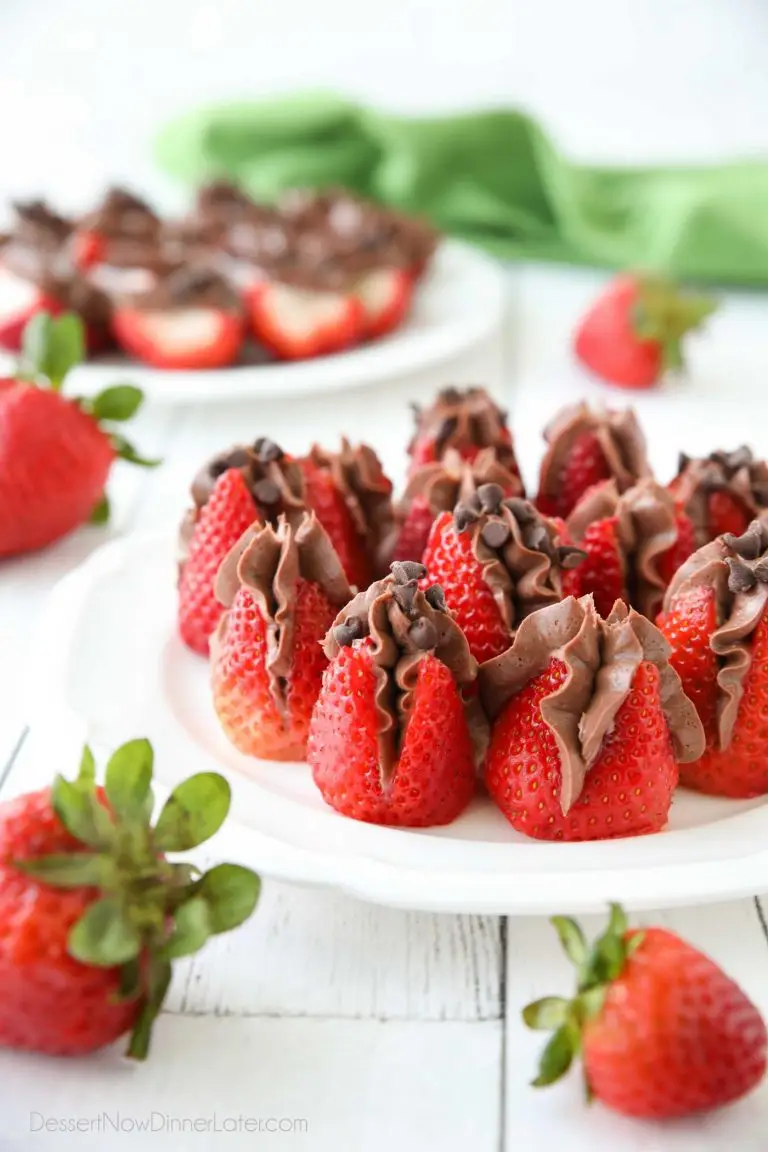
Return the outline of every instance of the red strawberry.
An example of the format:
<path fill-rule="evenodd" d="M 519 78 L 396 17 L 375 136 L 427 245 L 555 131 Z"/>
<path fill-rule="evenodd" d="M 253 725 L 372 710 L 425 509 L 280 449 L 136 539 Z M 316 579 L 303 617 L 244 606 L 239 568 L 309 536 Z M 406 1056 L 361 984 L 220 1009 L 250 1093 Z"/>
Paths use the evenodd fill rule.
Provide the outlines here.
<path fill-rule="evenodd" d="M 308 456 L 296 460 L 305 480 L 305 501 L 314 510 L 321 524 L 328 534 L 351 584 L 357 588 L 366 587 L 377 573 L 378 559 L 384 537 L 390 534 L 393 514 L 391 501 L 392 483 L 386 476 L 374 451 L 366 445 L 353 446 L 342 436 L 340 452 L 331 453 L 314 444 Z"/>
<path fill-rule="evenodd" d="M 537 505 L 544 514 L 566 518 L 590 488 L 608 479 L 615 480 L 618 491 L 623 492 L 651 472 L 646 455 L 644 436 L 631 409 L 622 411 L 592 412 L 585 403 L 562 409 L 545 429 L 544 435 L 548 446 L 541 465 Z"/>
<path fill-rule="evenodd" d="M 363 306 L 355 296 L 333 292 L 304 290 L 290 285 L 270 282 L 257 284 L 248 291 L 246 300 L 253 332 L 257 340 L 280 359 L 291 360 L 306 359 L 341 351 L 356 343 L 360 339 L 364 324 Z"/>
<path fill-rule="evenodd" d="M 276 527 L 254 525 L 223 562 L 215 586 L 226 611 L 211 644 L 213 699 L 218 718 L 228 738 L 242 753 L 272 760 L 303 760 L 311 715 L 320 687 L 326 660 L 320 645 L 338 610 L 352 595 L 336 553 L 314 514 L 305 514 L 295 529 L 283 516 Z"/>
<path fill-rule="evenodd" d="M 658 278 L 622 274 L 609 285 L 581 322 L 574 339 L 574 351 L 581 363 L 600 378 L 621 387 L 644 389 L 653 386 L 667 370 L 683 368 L 681 341 L 687 332 L 698 327 L 715 309 L 716 303 L 708 297 L 680 293 L 673 284 Z"/>
<path fill-rule="evenodd" d="M 81 1055 L 105 1046 L 130 1031 L 129 1056 L 142 1060 L 148 1052 L 152 1024 L 160 1009 L 171 977 L 171 958 L 196 951 L 209 935 L 233 928 L 249 916 L 258 898 L 259 877 L 238 865 L 220 865 L 201 877 L 188 863 L 169 863 L 163 853 L 187 850 L 207 839 L 219 828 L 229 810 L 229 784 L 216 773 L 204 773 L 184 782 L 167 802 L 154 828 L 150 827 L 153 754 L 147 740 L 135 740 L 119 749 L 107 765 L 105 788 L 94 787 L 92 754 L 85 749 L 79 778 L 73 783 L 57 776 L 53 787 L 20 796 L 0 807 L 0 1045 L 57 1055 Z"/>
<path fill-rule="evenodd" d="M 590 947 L 577 923 L 559 916 L 552 919 L 567 955 L 577 968 L 577 990 L 573 1000 L 550 996 L 527 1006 L 522 1015 L 527 1027 L 554 1031 L 543 1052 L 535 1087 L 547 1086 L 562 1077 L 580 1052 L 587 1092 L 608 1107 L 627 1116 L 661 1120 L 714 1110 L 743 1097 L 759 1084 L 766 1072 L 767 1029 L 755 1005 L 713 961 L 666 928 L 628 929 L 623 909 L 613 904 L 607 929 Z"/>
<path fill-rule="evenodd" d="M 710 794 L 746 798 L 768 793 L 768 619 L 765 612 L 768 596 L 768 528 L 756 520 L 741 537 L 726 536 L 698 550 L 678 572 L 668 590 L 660 624 L 673 649 L 672 662 L 697 709 L 708 737 L 704 755 L 681 770 L 681 781 L 688 786 Z"/>
<path fill-rule="evenodd" d="M 143 399 L 139 390 L 126 385 L 109 388 L 91 400 L 69 400 L 59 391 L 66 373 L 81 358 L 83 343 L 82 324 L 69 313 L 55 320 L 43 313 L 27 329 L 26 345 L 30 353 L 21 361 L 24 371 L 42 380 L 39 385 L 16 379 L 0 380 L 0 556 L 25 552 L 50 544 L 92 518 L 101 523 L 108 517 L 108 507 L 104 490 L 111 465 L 117 456 L 139 465 L 154 464 L 141 458 L 124 438 L 100 422 L 121 421 L 133 415 Z"/>
<path fill-rule="evenodd" d="M 516 476 L 520 475 L 507 422 L 507 413 L 499 408 L 485 389 L 477 387 L 464 390 L 448 387 L 439 392 L 433 404 L 424 409 L 414 404 L 416 431 L 408 447 L 410 458 L 410 476 L 419 466 L 441 460 L 448 449 L 455 449 L 464 460 L 473 461 L 482 448 L 495 447 L 499 462 Z"/>
<path fill-rule="evenodd" d="M 704 747 L 704 735 L 695 713 L 667 659 L 668 650 L 660 633 L 648 620 L 618 602 L 608 620 L 600 619 L 589 596 L 544 607 L 522 622 L 509 651 L 481 667 L 481 696 L 494 725 L 486 761 L 486 784 L 493 799 L 516 830 L 537 839 L 573 841 L 603 839 L 659 831 L 665 826 L 678 776 L 677 762 L 695 759 Z"/>
<path fill-rule="evenodd" d="M 362 306 L 364 315 L 362 335 L 364 339 L 372 339 L 380 337 L 395 330 L 404 320 L 409 313 L 413 298 L 414 278 L 410 273 L 398 268 L 381 268 L 367 273 L 356 285 L 355 294 Z"/>
<path fill-rule="evenodd" d="M 584 554 L 578 549 L 561 545 L 556 527 L 520 497 L 505 499 L 501 485 L 484 483 L 467 502 L 458 504 L 453 513 L 444 512 L 435 520 L 423 558 L 430 577 L 442 586 L 449 606 L 466 637 L 473 656 L 480 663 L 499 655 L 509 647 L 514 630 L 525 617 L 543 604 L 556 602 L 562 596 L 562 570 L 579 562 Z"/>
<path fill-rule="evenodd" d="M 421 564 L 393 564 L 392 575 L 357 595 L 337 618 L 323 645 L 330 660 L 311 723 L 307 760 L 325 801 L 344 815 L 372 823 L 416 827 L 450 823 L 462 813 L 475 792 L 475 769 L 473 745 L 462 692 L 475 679 L 476 667 L 460 630 L 448 613 L 439 586 L 420 592 L 416 582 L 426 574 Z"/>
<path fill-rule="evenodd" d="M 616 600 L 629 601 L 623 551 L 619 538 L 619 525 L 617 517 L 613 516 L 597 520 L 589 525 L 580 537 L 579 545 L 586 554 L 584 561 L 575 569 L 565 575 L 563 583 L 564 592 L 577 598 L 588 593 L 592 595 L 598 612 L 603 616 L 609 615 Z"/>
<path fill-rule="evenodd" d="M 717 451 L 704 458 L 692 458 L 681 452 L 677 474 L 668 487 L 693 523 L 697 548 L 726 533 L 741 535 L 761 509 L 768 507 L 768 463 L 755 459 L 749 447 L 743 446 L 732 452 Z"/>
<path fill-rule="evenodd" d="M 276 524 L 280 513 L 300 514 L 304 509 L 302 476 L 295 462 L 271 440 L 262 437 L 251 446 L 236 447 L 213 458 L 199 470 L 192 484 L 193 507 L 185 514 L 180 528 L 179 585 L 178 616 L 180 635 L 189 648 L 203 655 L 208 655 L 210 639 L 224 611 L 214 591 L 214 580 L 221 563 L 255 520 Z"/>
<path fill-rule="evenodd" d="M 182 267 L 159 281 L 152 289 L 116 307 L 113 319 L 114 334 L 123 350 L 145 363 L 165 369 L 213 369 L 231 364 L 238 356 L 244 340 L 244 326 L 240 302 L 235 292 L 219 275 L 204 268 Z"/>
<path fill-rule="evenodd" d="M 422 561 L 433 522 L 439 513 L 452 511 L 458 502 L 470 500 L 482 484 L 495 483 L 500 486 L 505 497 L 523 496 L 523 486 L 518 474 L 511 471 L 502 464 L 494 448 L 480 449 L 473 462 L 465 461 L 455 449 L 447 449 L 442 460 L 423 465 L 413 472 L 396 512 L 396 527 L 391 559 Z"/>

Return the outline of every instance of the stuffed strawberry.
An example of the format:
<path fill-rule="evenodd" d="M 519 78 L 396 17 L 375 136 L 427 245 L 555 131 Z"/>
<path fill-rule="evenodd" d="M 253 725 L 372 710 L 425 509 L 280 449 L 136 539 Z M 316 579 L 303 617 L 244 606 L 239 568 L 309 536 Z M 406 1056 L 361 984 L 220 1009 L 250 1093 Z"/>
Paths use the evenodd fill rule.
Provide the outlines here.
<path fill-rule="evenodd" d="M 519 475 L 502 465 L 494 448 L 482 449 L 472 462 L 464 460 L 456 450 L 451 448 L 446 450 L 441 460 L 423 465 L 412 473 L 403 497 L 396 510 L 396 521 L 391 552 L 393 560 L 422 560 L 433 522 L 440 513 L 452 511 L 458 503 L 470 501 L 480 486 L 491 483 L 499 485 L 505 497 L 523 496 L 523 487 Z"/>
<path fill-rule="evenodd" d="M 88 521 L 102 522 L 109 516 L 105 485 L 116 457 L 141 466 L 152 466 L 158 462 L 146 460 L 110 425 L 129 419 L 143 402 L 140 390 L 127 385 L 115 386 L 90 399 L 68 399 L 61 390 L 70 369 L 82 358 L 84 351 L 83 326 L 78 318 L 68 313 L 55 319 L 41 313 L 26 326 L 19 378 L 0 379 L 0 557 L 29 551 L 48 545 Z"/>
<path fill-rule="evenodd" d="M 93 755 L 85 748 L 78 778 L 73 783 L 58 775 L 52 787 L 21 796 L 0 805 L 0 1045 L 54 1055 L 84 1055 L 131 1033 L 127 1055 L 140 1060 L 148 1054 L 151 1031 L 170 983 L 172 959 L 196 952 L 210 936 L 234 928 L 251 914 L 259 895 L 259 877 L 237 864 L 220 864 L 202 875 L 191 863 L 169 861 L 165 854 L 190 850 L 214 834 L 227 816 L 231 796 L 227 780 L 215 773 L 202 773 L 184 781 L 173 791 L 151 826 L 153 751 L 147 740 L 135 740 L 120 747 L 107 764 L 104 788 L 95 786 Z"/>
<path fill-rule="evenodd" d="M 706 749 L 701 757 L 681 768 L 681 783 L 703 792 L 743 799 L 768 793 L 768 623 L 765 610 L 768 599 L 768 527 L 756 519 L 742 536 L 726 535 L 698 550 L 675 575 L 667 593 L 659 623 L 673 650 L 671 661 L 699 714 L 706 734 Z"/>
<path fill-rule="evenodd" d="M 216 592 L 226 611 L 211 642 L 213 705 L 226 736 L 243 753 L 271 760 L 302 760 L 305 756 L 310 717 L 319 692 L 326 658 L 320 645 L 339 610 L 353 595 L 329 538 L 313 513 L 306 513 L 295 524 L 281 515 L 276 526 L 254 524 L 225 559 L 216 578 Z"/>
<path fill-rule="evenodd" d="M 485 770 L 487 787 L 493 799 L 516 830 L 537 839 L 574 841 L 606 839 L 660 831 L 667 822 L 672 796 L 678 781 L 678 764 L 697 760 L 704 748 L 704 734 L 695 709 L 668 660 L 669 648 L 656 626 L 619 601 L 606 621 L 599 616 L 589 595 L 578 600 L 572 597 L 540 609 L 523 620 L 508 651 L 482 666 L 480 676 L 481 697 L 493 725 Z"/>
<path fill-rule="evenodd" d="M 566 518 L 589 488 L 608 479 L 614 479 L 620 493 L 644 477 L 652 474 L 647 460 L 645 438 L 632 410 L 593 412 L 584 402 L 561 410 L 547 426 L 544 433 L 547 448 L 541 464 L 537 505 L 545 515 Z"/>
<path fill-rule="evenodd" d="M 237 359 L 244 340 L 244 322 L 242 305 L 239 296 L 223 277 L 205 267 L 185 266 L 172 270 L 147 291 L 122 298 L 116 305 L 113 318 L 114 333 L 122 349 L 142 362 L 164 369 L 212 369 L 230 365 Z"/>
<path fill-rule="evenodd" d="M 681 452 L 676 476 L 668 486 L 680 506 L 690 518 L 694 526 L 696 546 L 700 547 L 727 532 L 740 536 L 761 509 L 768 507 L 768 463 L 755 458 L 749 447 L 743 446 L 731 452 L 717 451 L 704 458 L 691 458 Z"/>
<path fill-rule="evenodd" d="M 408 447 L 410 459 L 409 476 L 421 465 L 441 460 L 447 449 L 455 449 L 463 459 L 473 461 L 482 448 L 495 448 L 499 462 L 511 472 L 520 475 L 507 422 L 507 413 L 500 409 L 485 389 L 476 386 L 465 390 L 449 387 L 439 392 L 433 404 L 424 409 L 414 405 L 416 429 Z"/>
<path fill-rule="evenodd" d="M 486 726 L 475 704 L 467 701 L 464 695 L 476 678 L 477 667 L 461 630 L 449 613 L 439 585 L 420 591 L 417 583 L 427 575 L 423 566 L 415 563 L 395 563 L 391 575 L 356 596 L 337 617 L 323 645 L 329 661 L 311 724 L 307 757 L 315 782 L 327 803 L 346 816 L 371 823 L 415 827 L 447 824 L 461 815 L 475 792 L 475 753 L 481 754 Z"/>
<path fill-rule="evenodd" d="M 474 658 L 481 663 L 506 651 L 521 620 L 541 606 L 561 600 L 563 571 L 580 563 L 585 553 L 563 541 L 560 525 L 537 512 L 533 505 L 519 497 L 505 498 L 502 486 L 493 483 L 480 485 L 450 512 L 441 513 L 434 523 L 423 558 L 431 580 L 439 581 L 451 610 L 465 634 Z"/>
<path fill-rule="evenodd" d="M 199 470 L 192 484 L 193 507 L 184 515 L 179 537 L 178 619 L 180 635 L 189 648 L 203 655 L 208 655 L 209 641 L 224 611 L 214 591 L 214 581 L 222 561 L 254 521 L 276 523 L 280 514 L 299 515 L 305 510 L 302 476 L 297 464 L 269 439 L 260 437 L 252 446 L 238 446 L 213 458 Z"/>
<path fill-rule="evenodd" d="M 535 1087 L 547 1086 L 562 1078 L 580 1054 L 587 1095 L 621 1114 L 651 1120 L 665 1120 L 713 1110 L 734 1102 L 753 1090 L 765 1076 L 768 1039 L 761 1014 L 740 988 L 711 959 L 665 928 L 629 929 L 622 909 L 614 904 L 606 930 L 590 947 L 577 923 L 559 916 L 552 920 L 567 955 L 577 969 L 575 998 L 547 997 L 525 1007 L 522 1018 L 529 1028 L 553 1032 L 542 1054 Z"/>
<path fill-rule="evenodd" d="M 367 340 L 377 339 L 397 329 L 409 314 L 413 300 L 415 283 L 413 274 L 406 269 L 394 267 L 382 267 L 365 273 L 354 285 L 354 294 L 361 306 L 363 314 L 362 329 L 362 339 Z"/>
<path fill-rule="evenodd" d="M 120 186 L 109 189 L 97 207 L 77 221 L 72 238 L 73 257 L 76 264 L 83 272 L 102 268 L 125 269 L 146 267 L 153 262 L 161 227 L 160 219 L 146 201 Z"/>
<path fill-rule="evenodd" d="M 296 460 L 305 480 L 305 501 L 313 509 L 332 542 L 351 584 L 357 588 L 365 588 L 378 573 L 378 560 L 385 538 L 391 535 L 393 518 L 391 495 L 392 483 L 385 475 L 376 453 L 365 443 L 354 447 L 342 436 L 339 452 L 329 452 L 315 444 L 307 456 Z"/>
<path fill-rule="evenodd" d="M 648 478 L 619 495 L 615 481 L 607 481 L 590 489 L 577 505 L 566 522 L 568 537 L 586 553 L 586 558 L 565 580 L 565 591 L 577 597 L 592 593 L 598 613 L 608 616 L 617 598 L 623 600 L 652 620 L 660 609 L 664 592 L 676 570 L 695 549 L 693 526 L 686 514 L 678 509 L 673 498 L 665 488 Z"/>
<path fill-rule="evenodd" d="M 699 327 L 716 308 L 716 302 L 706 296 L 680 292 L 672 283 L 661 278 L 626 274 L 615 279 L 598 299 L 581 322 L 574 339 L 574 351 L 580 362 L 599 378 L 622 388 L 646 389 L 655 384 L 666 371 L 680 369 L 684 364 L 681 343 L 688 332 Z"/>

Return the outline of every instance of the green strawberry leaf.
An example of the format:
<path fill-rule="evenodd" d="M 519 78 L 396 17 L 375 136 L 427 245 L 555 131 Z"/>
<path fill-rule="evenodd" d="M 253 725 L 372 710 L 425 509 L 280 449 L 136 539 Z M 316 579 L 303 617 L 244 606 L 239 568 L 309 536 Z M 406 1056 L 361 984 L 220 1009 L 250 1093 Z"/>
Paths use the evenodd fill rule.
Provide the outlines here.
<path fill-rule="evenodd" d="M 575 1002 L 578 1016 L 582 1022 L 597 1017 L 602 1010 L 608 990 L 606 985 L 598 985 L 580 993 Z"/>
<path fill-rule="evenodd" d="M 574 920 L 560 916 L 551 917 L 551 923 L 556 930 L 562 946 L 569 959 L 578 967 L 582 966 L 586 960 L 588 953 L 588 946 L 582 929 Z"/>
<path fill-rule="evenodd" d="M 231 799 L 231 789 L 224 777 L 216 773 L 200 773 L 184 781 L 176 787 L 162 809 L 155 828 L 154 840 L 156 848 L 161 851 L 186 851 L 197 846 L 215 834 L 223 823 L 229 811 Z"/>
<path fill-rule="evenodd" d="M 544 1049 L 540 1060 L 538 1076 L 531 1082 L 533 1087 L 544 1087 L 550 1085 L 560 1079 L 569 1069 L 578 1050 L 578 1034 L 573 1027 L 567 1024 L 563 1024 L 553 1034 Z"/>
<path fill-rule="evenodd" d="M 84 325 L 80 317 L 73 313 L 65 313 L 54 319 L 50 331 L 44 364 L 43 373 L 48 378 L 55 389 L 59 388 L 72 368 L 83 362 L 86 354 Z"/>
<path fill-rule="evenodd" d="M 238 926 L 251 916 L 259 899 L 261 884 L 260 877 L 249 869 L 239 865 L 225 863 L 216 866 L 204 874 L 196 886 L 196 891 L 205 901 L 208 907 L 211 935 L 228 931 Z"/>
<path fill-rule="evenodd" d="M 90 906 L 70 931 L 68 939 L 68 951 L 73 958 L 86 964 L 101 967 L 112 967 L 134 959 L 138 956 L 141 948 L 141 934 L 126 916 L 121 903 L 116 897 L 103 897 Z"/>
<path fill-rule="evenodd" d="M 91 748 L 85 744 L 82 754 L 76 783 L 87 790 L 93 787 L 95 780 L 95 760 Z"/>
<path fill-rule="evenodd" d="M 138 815 L 147 819 L 151 815 L 152 805 L 151 785 L 154 759 L 152 745 L 145 739 L 137 739 L 122 745 L 112 756 L 107 764 L 105 776 L 105 789 L 110 805 L 118 816 L 129 817 Z"/>
<path fill-rule="evenodd" d="M 609 921 L 605 932 L 618 936 L 622 936 L 627 931 L 628 925 L 627 917 L 621 905 L 615 903 L 610 904 Z"/>
<path fill-rule="evenodd" d="M 194 896 L 176 910 L 173 919 L 173 930 L 168 942 L 156 952 L 159 958 L 169 960 L 189 955 L 198 951 L 211 935 L 211 926 L 208 905 L 201 896 Z"/>
<path fill-rule="evenodd" d="M 47 375 L 45 369 L 53 324 L 53 318 L 49 312 L 39 312 L 32 316 L 25 326 L 21 337 L 21 366 L 24 374 L 34 377 L 40 375 Z"/>
<path fill-rule="evenodd" d="M 641 931 L 636 931 L 625 943 L 626 958 L 630 957 L 638 950 L 645 940 L 645 932 Z"/>
<path fill-rule="evenodd" d="M 568 1018 L 570 1003 L 567 999 L 560 997 L 546 997 L 526 1006 L 522 1013 L 523 1020 L 527 1027 L 534 1030 L 551 1031 L 560 1027 Z"/>
<path fill-rule="evenodd" d="M 92 415 L 98 420 L 121 422 L 127 421 L 133 417 L 142 405 L 144 396 L 140 389 L 130 384 L 110 386 L 91 399 L 90 408 Z"/>
<path fill-rule="evenodd" d="M 79 782 L 71 782 L 58 775 L 52 784 L 52 803 L 55 811 L 69 832 L 77 839 L 89 847 L 102 850 L 109 848 L 114 841 L 115 829 L 109 814 L 106 809 L 99 801 L 94 791 L 82 787 Z"/>
<path fill-rule="evenodd" d="M 170 961 L 151 956 L 148 966 L 146 998 L 134 1026 L 127 1053 L 131 1059 L 145 1060 L 149 1050 L 152 1026 L 159 1012 L 171 981 L 172 971 Z"/>
<path fill-rule="evenodd" d="M 81 852 L 69 852 L 49 855 L 34 859 L 14 861 L 14 867 L 41 882 L 54 887 L 64 888 L 90 886 L 107 889 L 115 885 L 118 875 L 115 863 L 109 856 L 97 853 Z"/>
<path fill-rule="evenodd" d="M 119 433 L 110 433 L 110 441 L 119 459 L 126 461 L 140 467 L 155 468 L 162 464 L 162 460 L 142 457 L 128 440 Z"/>
<path fill-rule="evenodd" d="M 105 492 L 97 504 L 92 511 L 89 518 L 90 523 L 96 525 L 104 525 L 109 521 L 110 513 L 110 502 Z"/>

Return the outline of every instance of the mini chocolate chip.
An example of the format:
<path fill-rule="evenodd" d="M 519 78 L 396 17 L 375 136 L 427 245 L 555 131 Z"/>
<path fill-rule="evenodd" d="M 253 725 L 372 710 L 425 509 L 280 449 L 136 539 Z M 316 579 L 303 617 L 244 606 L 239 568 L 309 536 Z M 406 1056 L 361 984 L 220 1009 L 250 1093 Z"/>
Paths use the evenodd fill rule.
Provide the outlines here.
<path fill-rule="evenodd" d="M 460 503 L 455 507 L 453 516 L 455 525 L 458 532 L 463 532 L 472 524 L 477 522 L 479 518 L 479 514 L 466 503 Z"/>
<path fill-rule="evenodd" d="M 552 556 L 553 546 L 546 528 L 543 524 L 533 524 L 524 532 L 524 542 L 530 549 L 541 552 L 547 555 Z"/>
<path fill-rule="evenodd" d="M 252 491 L 253 495 L 257 502 L 265 506 L 271 506 L 276 504 L 280 501 L 281 495 L 280 490 L 274 482 L 265 477 L 254 484 Z"/>
<path fill-rule="evenodd" d="M 444 591 L 441 585 L 435 584 L 427 589 L 425 593 L 425 597 L 429 605 L 434 609 L 441 612 L 447 612 L 447 604 Z"/>
<path fill-rule="evenodd" d="M 728 581 L 728 587 L 731 592 L 738 593 L 748 591 L 754 587 L 757 582 L 757 578 L 754 572 L 745 564 L 736 558 L 727 558 L 725 563 L 728 563 L 730 570 Z"/>
<path fill-rule="evenodd" d="M 244 447 L 239 447 L 234 449 L 226 456 L 222 458 L 226 468 L 244 468 L 249 464 L 251 457 L 249 450 Z"/>
<path fill-rule="evenodd" d="M 500 549 L 509 539 L 511 534 L 511 530 L 508 525 L 501 520 L 489 520 L 481 530 L 481 537 L 484 543 L 489 547 L 493 549 Z"/>
<path fill-rule="evenodd" d="M 683 472 L 691 461 L 691 457 L 681 451 L 678 457 L 678 463 L 677 468 L 678 474 Z"/>
<path fill-rule="evenodd" d="M 350 616 L 349 618 L 333 628 L 333 636 L 337 644 L 341 647 L 350 646 L 354 641 L 363 637 L 366 633 L 366 629 L 363 621 L 360 617 L 354 616 Z"/>
<path fill-rule="evenodd" d="M 409 637 L 416 647 L 423 650 L 429 650 L 435 648 L 438 640 L 438 634 L 437 629 L 433 623 L 425 617 L 421 617 L 412 625 L 409 631 Z"/>
<path fill-rule="evenodd" d="M 760 482 L 752 482 L 751 487 L 751 494 L 759 506 L 763 506 L 768 505 L 768 483 Z"/>
<path fill-rule="evenodd" d="M 427 575 L 427 569 L 423 564 L 413 561 L 396 561 L 391 564 L 390 569 L 395 581 L 399 585 L 404 585 L 423 578 Z"/>
<path fill-rule="evenodd" d="M 458 424 L 458 420 L 454 417 L 446 417 L 441 423 L 437 431 L 435 439 L 438 451 L 442 450 L 457 430 Z"/>
<path fill-rule="evenodd" d="M 503 490 L 500 485 L 493 483 L 488 483 L 480 486 L 476 492 L 483 510 L 489 513 L 496 512 L 499 508 L 504 495 Z"/>
<path fill-rule="evenodd" d="M 742 468 L 749 465 L 753 462 L 753 454 L 748 446 L 743 445 L 731 452 L 717 451 L 712 453 L 709 458 L 711 460 L 722 467 L 730 476 Z"/>
<path fill-rule="evenodd" d="M 466 502 L 468 507 L 479 515 L 483 509 L 482 503 L 479 495 L 477 491 L 471 493 Z"/>
<path fill-rule="evenodd" d="M 459 404 L 463 401 L 464 397 L 463 393 L 452 385 L 441 390 L 438 394 L 438 400 L 447 404 Z"/>
<path fill-rule="evenodd" d="M 503 501 L 504 506 L 510 510 L 520 525 L 523 526 L 537 520 L 539 516 L 532 504 L 528 501 L 521 497 L 510 497 Z"/>
<path fill-rule="evenodd" d="M 732 533 L 725 533 L 722 538 L 724 543 L 739 556 L 746 560 L 756 560 L 764 549 L 762 528 L 759 521 L 754 520 L 742 535 L 737 536 Z"/>
<path fill-rule="evenodd" d="M 561 546 L 556 549 L 556 555 L 559 566 L 566 570 L 576 568 L 587 557 L 588 553 L 580 548 L 572 546 Z"/>
<path fill-rule="evenodd" d="M 768 558 L 764 557 L 756 563 L 753 569 L 754 574 L 761 583 L 768 583 Z"/>
<path fill-rule="evenodd" d="M 260 462 L 266 464 L 282 458 L 284 454 L 281 448 L 273 441 L 265 436 L 257 440 L 254 444 L 254 450 Z"/>
<path fill-rule="evenodd" d="M 404 613 L 408 616 L 412 615 L 414 611 L 414 603 L 418 588 L 416 582 L 410 582 L 405 584 L 394 584 L 391 589 L 392 597 Z"/>

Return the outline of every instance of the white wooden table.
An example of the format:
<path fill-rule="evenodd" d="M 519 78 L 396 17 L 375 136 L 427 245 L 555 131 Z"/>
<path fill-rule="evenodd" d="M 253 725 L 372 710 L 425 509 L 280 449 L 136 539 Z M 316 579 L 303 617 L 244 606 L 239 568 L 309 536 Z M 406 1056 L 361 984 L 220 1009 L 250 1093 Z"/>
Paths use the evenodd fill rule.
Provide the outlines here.
<path fill-rule="evenodd" d="M 527 1087 L 540 1040 L 522 1029 L 518 1011 L 531 997 L 568 988 L 569 977 L 546 921 L 405 913 L 361 904 L 345 896 L 266 881 L 258 913 L 241 931 L 215 940 L 200 957 L 180 965 L 148 1067 L 129 1067 L 113 1052 L 70 1063 L 0 1052 L 0 1148 L 129 1148 L 310 1150 L 314 1152 L 422 1152 L 544 1152 L 567 1140 L 571 1152 L 608 1148 L 618 1152 L 768 1148 L 768 1091 L 711 1120 L 661 1129 L 624 1122 L 599 1108 L 583 1109 L 577 1083 L 539 1094 Z M 147 410 L 134 434 L 146 451 L 164 456 L 166 465 L 155 474 L 116 476 L 114 533 L 161 525 L 173 531 L 193 471 L 205 456 L 231 441 L 267 433 L 294 451 L 313 438 L 331 445 L 341 426 L 351 437 L 371 439 L 394 474 L 401 469 L 411 399 L 426 399 L 440 384 L 489 381 L 512 406 L 516 387 L 541 387 L 565 371 L 563 350 L 572 321 L 598 281 L 592 274 L 528 269 L 511 274 L 510 322 L 502 340 L 477 349 L 454 368 L 372 390 L 290 402 Z M 55 733 L 26 733 L 18 670 L 34 615 L 50 585 L 110 535 L 90 528 L 40 555 L 0 565 L 0 798 L 38 786 L 56 771 L 73 769 L 56 755 Z M 661 913 L 653 919 L 679 930 L 721 962 L 768 1014 L 768 906 L 750 900 L 711 908 Z M 695 366 L 693 393 L 712 394 L 721 370 L 733 393 L 748 399 L 768 376 L 768 341 L 760 331 L 761 300 L 733 298 Z M 725 376 L 739 342 L 743 366 Z"/>

